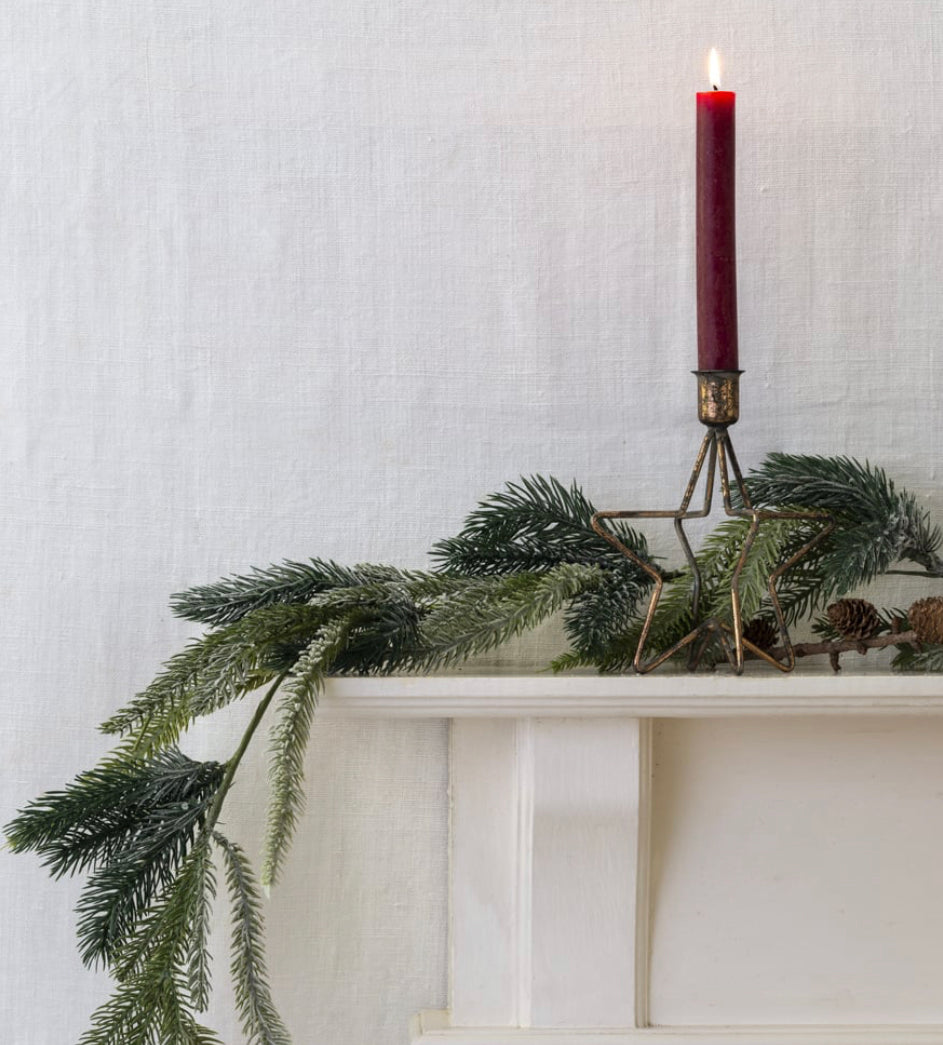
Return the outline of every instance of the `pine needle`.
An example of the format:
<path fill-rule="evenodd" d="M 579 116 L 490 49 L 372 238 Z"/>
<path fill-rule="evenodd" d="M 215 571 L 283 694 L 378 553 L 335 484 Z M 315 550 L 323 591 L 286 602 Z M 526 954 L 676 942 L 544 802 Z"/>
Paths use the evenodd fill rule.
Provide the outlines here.
<path fill-rule="evenodd" d="M 13 851 L 37 851 L 54 876 L 92 870 L 77 907 L 80 951 L 85 963 L 110 962 L 156 896 L 169 887 L 190 848 L 223 777 L 224 768 L 216 762 L 197 763 L 173 749 L 148 762 L 110 760 L 76 778 L 64 791 L 47 793 L 30 804 L 5 829 Z"/>
<path fill-rule="evenodd" d="M 755 505 L 796 506 L 827 511 L 839 521 L 839 529 L 822 548 L 821 561 L 824 581 L 838 594 L 870 581 L 900 559 L 912 561 L 922 566 L 930 576 L 943 576 L 943 561 L 938 554 L 943 538 L 940 527 L 930 525 L 928 512 L 919 506 L 914 495 L 906 491 L 898 491 L 882 469 L 844 457 L 827 457 L 773 453 L 746 480 Z"/>
<path fill-rule="evenodd" d="M 219 1045 L 219 1038 L 198 1024 L 193 1014 L 194 1002 L 189 993 L 188 966 L 192 965 L 192 950 L 195 945 L 205 947 L 205 937 L 200 935 L 206 891 L 212 891 L 209 840 L 204 833 L 184 861 L 176 878 L 163 897 L 138 924 L 118 956 L 115 970 L 120 983 L 112 997 L 93 1014 L 91 1027 L 80 1040 L 80 1045 Z"/>
<path fill-rule="evenodd" d="M 434 605 L 423 619 L 419 631 L 419 649 L 416 666 L 424 670 L 438 669 L 492 649 L 540 623 L 562 609 L 574 597 L 600 585 L 603 573 L 598 567 L 575 565 L 559 565 L 544 573 L 527 573 L 472 579 L 448 599 Z"/>
<path fill-rule="evenodd" d="M 298 604 L 306 602 L 316 595 L 337 588 L 350 588 L 398 578 L 403 572 L 393 567 L 370 564 L 348 567 L 329 560 L 312 559 L 307 562 L 286 561 L 263 569 L 255 568 L 248 574 L 227 577 L 211 584 L 194 587 L 171 596 L 171 608 L 176 615 L 192 621 L 218 626 L 236 622 L 257 609 L 275 604 Z"/>
<path fill-rule="evenodd" d="M 294 662 L 324 621 L 326 615 L 315 606 L 266 606 L 233 623 L 196 640 L 167 663 L 163 672 L 139 695 L 102 725 L 103 732 L 127 736 L 126 750 L 143 757 L 176 742 L 180 734 L 195 718 L 211 713 L 268 683 Z"/>
<path fill-rule="evenodd" d="M 629 628 L 638 614 L 639 601 L 648 593 L 649 585 L 640 582 L 640 570 L 626 558 L 624 565 L 603 571 L 598 586 L 588 588 L 571 599 L 564 613 L 565 631 L 575 651 L 589 658 L 605 656 L 612 643 Z"/>
<path fill-rule="evenodd" d="M 662 591 L 643 653 L 645 659 L 667 650 L 686 635 L 694 627 L 691 604 L 692 578 L 689 571 L 684 571 L 681 576 Z M 602 673 L 620 673 L 631 671 L 644 623 L 643 619 L 636 619 L 622 636 L 617 636 L 598 659 L 597 666 Z"/>
<path fill-rule="evenodd" d="M 211 927 L 212 904 L 216 894 L 216 882 L 209 846 L 197 846 L 194 851 L 194 860 L 197 864 L 193 893 L 187 900 L 190 926 L 187 942 L 186 964 L 188 989 L 193 1006 L 197 1012 L 205 1012 L 208 1007 L 211 993 L 211 957 L 209 947 L 209 935 Z"/>
<path fill-rule="evenodd" d="M 568 488 L 556 479 L 534 476 L 506 484 L 505 489 L 489 496 L 467 518 L 459 535 L 436 543 L 430 553 L 442 569 L 475 576 L 524 572 L 543 572 L 562 564 L 585 564 L 626 568 L 626 559 L 592 529 L 591 520 L 596 510 L 575 482 Z M 644 537 L 618 521 L 611 527 L 622 542 L 645 558 L 647 549 Z M 639 575 L 638 583 L 648 585 L 646 574 L 633 566 Z"/>
<path fill-rule="evenodd" d="M 276 883 L 299 817 L 304 807 L 304 758 L 317 699 L 327 673 L 346 642 L 348 630 L 347 621 L 337 621 L 325 628 L 300 657 L 289 681 L 283 686 L 276 723 L 271 732 L 269 769 L 270 795 L 261 877 L 262 884 L 267 887 Z"/>
<path fill-rule="evenodd" d="M 263 945 L 264 933 L 260 896 L 248 861 L 242 849 L 215 831 L 214 840 L 223 853 L 226 867 L 226 876 L 232 903 L 232 957 L 231 970 L 237 1005 L 249 1045 L 291 1045 L 291 1039 L 274 1006 L 268 984 Z"/>
<path fill-rule="evenodd" d="M 943 645 L 931 644 L 923 644 L 918 648 L 908 645 L 898 646 L 898 652 L 892 662 L 892 669 L 901 672 L 943 672 Z"/>

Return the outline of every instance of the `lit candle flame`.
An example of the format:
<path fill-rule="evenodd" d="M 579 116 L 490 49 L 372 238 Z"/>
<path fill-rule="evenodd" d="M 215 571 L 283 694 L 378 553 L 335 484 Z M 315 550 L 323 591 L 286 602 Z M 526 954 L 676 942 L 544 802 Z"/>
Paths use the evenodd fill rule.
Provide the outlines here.
<path fill-rule="evenodd" d="M 709 57 L 709 80 L 714 90 L 719 90 L 721 85 L 720 68 L 720 60 L 716 49 L 712 48 Z"/>

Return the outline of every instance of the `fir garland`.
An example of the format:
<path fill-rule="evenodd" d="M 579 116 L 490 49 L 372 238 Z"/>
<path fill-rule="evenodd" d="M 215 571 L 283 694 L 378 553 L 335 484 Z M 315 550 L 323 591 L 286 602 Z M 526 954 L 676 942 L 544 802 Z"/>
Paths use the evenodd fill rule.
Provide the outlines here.
<path fill-rule="evenodd" d="M 591 528 L 594 507 L 577 486 L 532 476 L 483 500 L 457 535 L 433 546 L 431 571 L 408 571 L 374 563 L 349 567 L 321 559 L 275 565 L 178 593 L 170 603 L 177 616 L 208 626 L 207 632 L 170 660 L 152 683 L 100 727 L 120 740 L 111 755 L 61 790 L 46 793 L 27 805 L 5 829 L 11 850 L 38 853 L 53 876 L 85 874 L 87 881 L 78 906 L 79 951 L 86 965 L 106 965 L 116 981 L 115 993 L 95 1014 L 79 1045 L 219 1045 L 219 1037 L 198 1022 L 209 1001 L 207 929 L 220 861 L 230 897 L 233 930 L 231 972 L 244 1033 L 249 1045 L 288 1045 L 290 1038 L 272 1000 L 266 976 L 260 890 L 245 853 L 217 829 L 221 811 L 243 756 L 271 706 L 269 814 L 260 880 L 263 887 L 276 883 L 304 804 L 304 757 L 319 693 L 329 675 L 435 671 L 483 653 L 559 614 L 570 646 L 551 663 L 555 671 L 587 666 L 605 672 L 630 670 L 651 580 Z M 943 602 L 937 595 L 920 601 L 910 614 L 849 599 L 822 615 L 828 602 L 889 572 L 943 579 L 942 535 L 912 494 L 897 489 L 881 470 L 849 459 L 773 454 L 746 481 L 756 506 L 826 510 L 837 522 L 836 530 L 780 582 L 780 603 L 790 625 L 811 617 L 821 642 L 798 645 L 797 653 L 827 653 L 836 669 L 841 652 L 895 645 L 894 669 L 943 672 Z M 784 520 L 763 527 L 740 578 L 743 612 L 755 634 L 773 634 L 766 579 L 771 570 L 811 537 L 808 520 Z M 191 761 L 175 746 L 193 721 L 255 693 L 268 686 L 234 755 L 225 763 Z M 728 519 L 712 531 L 697 558 L 703 581 L 701 605 L 719 618 L 729 614 L 729 583 L 748 520 Z M 667 649 L 692 627 L 690 570 L 669 574 L 647 643 L 651 653 Z M 620 541 L 645 559 L 649 554 L 643 535 L 620 523 L 614 530 Z M 920 570 L 894 569 L 904 561 Z"/>

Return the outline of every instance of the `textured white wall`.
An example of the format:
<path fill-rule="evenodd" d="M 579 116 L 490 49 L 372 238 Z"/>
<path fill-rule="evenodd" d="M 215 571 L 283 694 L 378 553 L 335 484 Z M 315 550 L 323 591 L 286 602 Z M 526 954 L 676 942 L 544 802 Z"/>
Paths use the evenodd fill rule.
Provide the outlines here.
<path fill-rule="evenodd" d="M 735 433 L 745 467 L 771 449 L 846 453 L 880 462 L 939 509 L 943 236 L 943 5 L 935 0 L 648 2 L 641 0 L 201 0 L 6 0 L 0 11 L 0 267 L 3 655 L 2 818 L 41 789 L 60 785 L 104 750 L 93 726 L 142 685 L 191 631 L 165 610 L 168 593 L 246 566 L 311 555 L 421 565 L 429 543 L 455 529 L 477 498 L 523 472 L 577 477 L 601 508 L 674 502 L 701 433 L 694 419 L 693 104 L 711 44 L 725 56 L 726 85 L 738 92 L 740 302 L 744 416 Z M 445 1003 L 446 732 L 443 723 L 322 727 L 309 763 L 312 797 L 290 873 L 270 905 L 272 978 L 299 1042 L 402 1044 L 409 1011 Z M 72 943 L 71 886 L 48 882 L 29 858 L 0 860 L 0 1022 L 15 1045 L 74 1040 L 106 985 L 81 971 Z M 233 833 L 252 844 L 264 802 L 260 760 L 230 813 Z M 196 741 L 198 751 L 230 751 L 239 713 Z M 227 1042 L 239 1039 L 224 1003 L 217 1021 Z"/>

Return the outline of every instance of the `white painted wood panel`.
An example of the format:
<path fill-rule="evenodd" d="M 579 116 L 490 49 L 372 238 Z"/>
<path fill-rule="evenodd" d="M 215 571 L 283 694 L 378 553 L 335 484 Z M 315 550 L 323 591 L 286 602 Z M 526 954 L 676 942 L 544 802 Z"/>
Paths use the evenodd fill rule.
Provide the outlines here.
<path fill-rule="evenodd" d="M 452 726 L 452 954 L 451 1007 L 453 1023 L 464 1026 L 618 1026 L 636 1021 L 637 907 L 640 821 L 640 768 L 640 744 L 647 754 L 648 730 L 633 719 L 547 720 L 457 720 Z"/>
<path fill-rule="evenodd" d="M 653 824 L 651 1020 L 657 1024 L 911 1024 L 943 1022 L 943 726 L 938 719 L 851 719 L 666 721 L 656 724 Z"/>
<path fill-rule="evenodd" d="M 639 791 L 639 724 L 637 720 L 563 720 L 538 720 L 535 727 L 535 770 L 532 871 L 533 875 L 533 986 L 532 1023 L 553 1027 L 621 1026 L 635 1023 L 635 925 Z"/>
<path fill-rule="evenodd" d="M 516 1025 L 520 1023 L 521 945 L 520 851 L 528 835 L 519 813 L 522 792 L 530 793 L 529 783 L 521 781 L 518 747 L 520 726 L 516 720 L 476 720 L 453 724 L 451 734 L 451 846 L 450 1007 L 454 1021 L 460 1025 Z"/>

